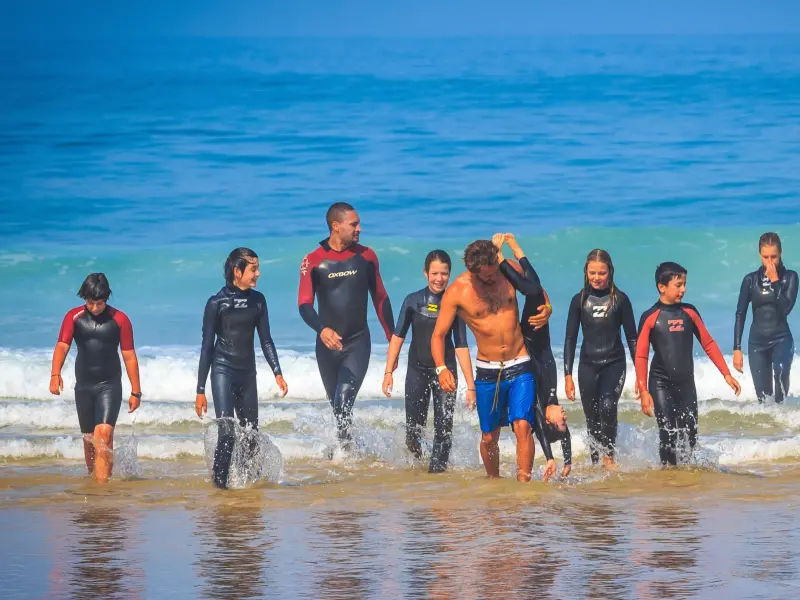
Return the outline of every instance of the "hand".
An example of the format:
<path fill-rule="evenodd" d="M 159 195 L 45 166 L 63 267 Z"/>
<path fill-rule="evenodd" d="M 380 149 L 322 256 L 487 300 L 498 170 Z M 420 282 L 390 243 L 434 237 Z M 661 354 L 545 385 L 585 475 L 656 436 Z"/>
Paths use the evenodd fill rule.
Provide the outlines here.
<path fill-rule="evenodd" d="M 562 432 L 566 427 L 567 416 L 563 408 L 563 407 L 554 404 L 546 407 L 545 412 L 545 416 L 546 422 L 557 427 Z"/>
<path fill-rule="evenodd" d="M 733 363 L 734 369 L 743 374 L 743 354 L 741 350 L 735 350 L 733 354 Z"/>
<path fill-rule="evenodd" d="M 732 375 L 728 374 L 725 378 L 726 383 L 731 387 L 737 397 L 741 394 L 741 387 L 739 383 Z"/>
<path fill-rule="evenodd" d="M 575 387 L 572 375 L 565 375 L 565 394 L 568 399 L 574 403 L 576 395 L 575 392 Z"/>
<path fill-rule="evenodd" d="M 455 378 L 453 374 L 449 369 L 445 369 L 438 375 L 438 379 L 441 387 L 444 392 L 456 392 L 456 383 Z"/>
<path fill-rule="evenodd" d="M 207 413 L 207 400 L 205 394 L 197 394 L 196 399 L 196 403 L 195 407 L 197 416 L 201 418 Z"/>
<path fill-rule="evenodd" d="M 63 391 L 63 380 L 60 374 L 51 377 L 50 381 L 49 390 L 51 394 L 56 395 L 60 395 L 60 392 Z"/>
<path fill-rule="evenodd" d="M 779 277 L 777 271 L 776 264 L 769 260 L 765 265 L 765 274 L 768 279 L 773 283 L 778 281 Z"/>
<path fill-rule="evenodd" d="M 132 413 L 139 408 L 141 400 L 141 399 L 136 396 L 132 395 L 129 398 L 129 413 Z"/>
<path fill-rule="evenodd" d="M 497 233 L 492 236 L 492 242 L 498 250 L 498 263 L 502 262 L 504 259 L 502 252 L 502 247 L 505 241 L 505 234 L 501 233 Z"/>
<path fill-rule="evenodd" d="M 471 412 L 476 409 L 476 391 L 468 389 L 465 396 L 465 402 L 467 410 Z"/>
<path fill-rule="evenodd" d="M 384 376 L 382 387 L 382 391 L 387 398 L 390 398 L 392 394 L 393 380 L 393 374 L 390 372 L 386 372 Z"/>
<path fill-rule="evenodd" d="M 654 402 L 652 396 L 649 392 L 650 391 L 642 390 L 640 392 L 641 408 L 642 412 L 646 415 L 651 417 L 654 416 Z"/>
<path fill-rule="evenodd" d="M 566 477 L 570 474 L 571 470 L 571 465 L 566 463 L 562 469 L 561 476 L 562 478 Z"/>
<path fill-rule="evenodd" d="M 324 345 L 329 349 L 341 351 L 343 348 L 341 341 L 343 338 L 332 329 L 327 327 L 321 331 L 319 336 Z"/>
<path fill-rule="evenodd" d="M 636 381 L 635 379 L 634 390 L 634 398 L 636 399 L 640 399 L 640 392 L 638 378 Z"/>
<path fill-rule="evenodd" d="M 530 325 L 534 327 L 535 331 L 547 324 L 552 313 L 552 307 L 548 305 L 539 305 L 537 314 L 530 317 L 528 321 Z"/>
<path fill-rule="evenodd" d="M 516 240 L 514 234 L 506 233 L 505 236 L 505 242 L 509 247 L 512 251 L 516 259 L 518 260 L 524 257 L 524 253 L 519 245 Z"/>
<path fill-rule="evenodd" d="M 281 392 L 281 397 L 283 398 L 287 396 L 288 390 L 288 385 L 282 375 L 276 375 L 275 379 L 278 386 Z"/>
<path fill-rule="evenodd" d="M 544 483 L 548 483 L 549 479 L 555 475 L 557 469 L 555 460 L 553 459 L 547 461 L 545 469 L 544 468 L 542 479 Z"/>

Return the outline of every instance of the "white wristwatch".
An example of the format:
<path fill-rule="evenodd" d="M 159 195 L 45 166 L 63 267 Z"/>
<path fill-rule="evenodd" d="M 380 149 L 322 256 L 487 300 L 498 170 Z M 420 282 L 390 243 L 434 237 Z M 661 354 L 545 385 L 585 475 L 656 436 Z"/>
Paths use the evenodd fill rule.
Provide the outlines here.
<path fill-rule="evenodd" d="M 435 368 L 435 372 L 437 376 L 441 374 L 443 371 L 448 370 L 448 367 L 446 366 L 438 366 Z"/>

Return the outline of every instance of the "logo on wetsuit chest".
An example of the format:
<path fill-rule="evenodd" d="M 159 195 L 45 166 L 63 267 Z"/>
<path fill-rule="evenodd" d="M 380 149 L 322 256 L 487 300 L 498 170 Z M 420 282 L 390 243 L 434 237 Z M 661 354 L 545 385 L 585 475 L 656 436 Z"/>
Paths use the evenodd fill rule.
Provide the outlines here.
<path fill-rule="evenodd" d="M 437 312 L 439 309 L 439 305 L 437 304 L 428 304 L 427 306 L 427 310 L 430 312 Z"/>
<path fill-rule="evenodd" d="M 592 306 L 592 313 L 594 318 L 606 318 L 608 311 L 608 305 L 602 305 L 600 306 Z"/>
<path fill-rule="evenodd" d="M 234 308 L 247 308 L 248 304 L 246 298 L 242 298 L 240 299 L 234 298 L 233 303 L 234 301 Z"/>
<path fill-rule="evenodd" d="M 339 272 L 335 272 L 329 273 L 328 278 L 336 278 L 350 276 L 354 275 L 358 272 L 357 268 L 356 270 L 350 270 Z"/>
<path fill-rule="evenodd" d="M 684 331 L 684 323 L 683 319 L 669 319 L 668 322 L 670 332 L 680 332 Z"/>
<path fill-rule="evenodd" d="M 763 277 L 761 284 L 761 295 L 767 295 L 773 291 L 773 283 L 767 277 Z"/>

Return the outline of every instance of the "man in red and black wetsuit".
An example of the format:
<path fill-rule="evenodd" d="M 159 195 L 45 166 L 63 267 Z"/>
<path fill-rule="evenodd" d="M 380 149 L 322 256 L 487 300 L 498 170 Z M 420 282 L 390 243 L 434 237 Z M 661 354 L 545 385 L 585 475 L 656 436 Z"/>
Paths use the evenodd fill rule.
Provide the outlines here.
<path fill-rule="evenodd" d="M 141 399 L 138 362 L 134 348 L 132 326 L 126 314 L 106 304 L 111 292 L 106 276 L 102 272 L 88 275 L 77 293 L 86 303 L 69 311 L 64 318 L 53 356 L 50 384 L 50 392 L 58 396 L 63 388 L 61 370 L 74 339 L 78 350 L 75 366 L 75 399 L 81 431 L 84 435 L 84 450 L 87 467 L 90 473 L 94 472 L 97 482 L 106 482 L 111 475 L 112 465 L 113 432 L 122 402 L 121 369 L 118 350 L 121 350 L 132 389 L 129 401 L 129 413 L 137 410 Z"/>
<path fill-rule="evenodd" d="M 330 236 L 321 242 L 319 248 L 304 257 L 301 264 L 298 303 L 301 317 L 317 333 L 316 358 L 327 396 L 332 406 L 337 423 L 339 440 L 346 445 L 351 439 L 351 431 L 353 404 L 368 368 L 371 348 L 370 334 L 367 324 L 367 294 L 371 294 L 375 309 L 387 340 L 391 337 L 393 318 L 390 302 L 380 276 L 378 260 L 373 250 L 358 244 L 361 230 L 359 216 L 351 205 L 341 202 L 331 205 L 326 215 Z M 314 308 L 315 295 L 318 303 L 318 313 Z"/>
<path fill-rule="evenodd" d="M 676 465 L 678 461 L 678 433 L 686 432 L 691 453 L 696 443 L 698 410 L 693 363 L 693 336 L 697 337 L 706 353 L 723 375 L 725 380 L 738 397 L 741 390 L 739 383 L 732 376 L 718 346 L 709 333 L 695 306 L 681 302 L 686 290 L 686 269 L 676 263 L 666 261 L 657 267 L 655 278 L 660 297 L 658 302 L 641 316 L 636 346 L 635 369 L 641 397 L 642 411 L 649 416 L 656 416 L 659 428 L 660 443 L 659 451 L 662 464 Z M 648 356 L 651 342 L 655 350 L 648 380 Z"/>

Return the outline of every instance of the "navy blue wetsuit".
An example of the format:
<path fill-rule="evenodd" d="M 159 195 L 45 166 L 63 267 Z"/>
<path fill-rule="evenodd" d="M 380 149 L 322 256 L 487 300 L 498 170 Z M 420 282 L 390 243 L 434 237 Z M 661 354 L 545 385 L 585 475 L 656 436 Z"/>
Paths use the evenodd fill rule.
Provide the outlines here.
<path fill-rule="evenodd" d="M 208 300 L 204 311 L 202 344 L 198 371 L 197 394 L 204 393 L 209 370 L 216 417 L 220 419 L 218 443 L 215 453 L 213 473 L 215 485 L 226 488 L 235 437 L 234 427 L 230 419 L 235 416 L 242 426 L 249 425 L 257 429 L 258 421 L 258 405 L 254 343 L 255 331 L 258 331 L 263 353 L 274 374 L 280 375 L 281 371 L 275 346 L 271 337 L 266 299 L 260 292 L 251 289 L 243 290 L 231 285 L 227 285 Z"/>
<path fill-rule="evenodd" d="M 431 339 L 438 315 L 443 293 L 436 294 L 427 287 L 407 296 L 400 310 L 394 335 L 400 338 L 405 338 L 410 327 L 412 332 L 405 386 L 406 430 L 406 442 L 409 449 L 417 458 L 421 457 L 420 437 L 426 424 L 430 399 L 433 398 L 434 412 L 434 439 L 429 468 L 430 472 L 441 472 L 446 469 L 452 444 L 453 417 L 456 394 L 444 392 L 439 383 L 431 351 Z M 463 321 L 456 316 L 450 332 L 445 339 L 445 363 L 455 378 L 457 378 L 455 348 L 467 348 L 466 327 Z"/>
<path fill-rule="evenodd" d="M 316 354 L 319 371 L 336 419 L 339 439 L 347 443 L 351 438 L 352 414 L 354 402 L 368 368 L 371 349 L 370 333 L 367 323 L 367 302 L 369 293 L 388 342 L 393 321 L 391 305 L 380 275 L 378 259 L 373 250 L 359 244 L 353 244 L 340 252 L 332 249 L 327 239 L 320 242 L 320 247 L 306 256 L 301 262 L 298 301 L 300 316 L 317 333 Z M 324 345 L 318 334 L 325 328 L 330 328 L 341 336 L 342 350 L 331 350 Z M 318 304 L 318 313 L 314 308 L 315 296 Z"/>
<path fill-rule="evenodd" d="M 782 402 L 789 389 L 790 370 L 794 354 L 794 343 L 787 319 L 795 304 L 798 292 L 798 273 L 780 265 L 777 270 L 779 279 L 773 283 L 766 276 L 764 267 L 745 276 L 742 282 L 737 305 L 734 333 L 734 350 L 741 350 L 742 340 L 748 306 L 752 302 L 753 318 L 748 339 L 748 354 L 751 372 L 759 402 L 774 394 L 775 402 Z"/>
<path fill-rule="evenodd" d="M 623 327 L 632 360 L 635 360 L 637 331 L 632 307 L 627 295 L 617 289 L 612 296 L 609 290 L 596 290 L 589 288 L 575 295 L 571 302 L 568 314 L 564 347 L 564 359 L 565 375 L 572 375 L 579 328 L 583 330 L 583 335 L 578 372 L 578 383 L 591 442 L 591 458 L 593 463 L 598 463 L 600 451 L 610 457 L 614 457 L 618 423 L 618 403 L 624 385 L 626 373 L 625 353 L 619 329 Z"/>

